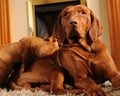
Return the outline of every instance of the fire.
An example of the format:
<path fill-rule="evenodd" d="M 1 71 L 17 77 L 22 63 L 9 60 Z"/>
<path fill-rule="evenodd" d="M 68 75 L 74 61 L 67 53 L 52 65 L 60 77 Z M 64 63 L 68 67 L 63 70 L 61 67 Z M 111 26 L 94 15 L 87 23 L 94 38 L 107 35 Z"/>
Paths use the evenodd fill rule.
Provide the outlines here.
<path fill-rule="evenodd" d="M 57 38 L 54 38 L 52 35 L 49 39 L 50 42 L 54 42 L 57 46 L 59 46 L 58 43 Z"/>
<path fill-rule="evenodd" d="M 50 42 L 57 42 L 58 44 L 57 39 L 58 38 L 53 38 L 53 36 L 52 36 L 49 38 Z"/>

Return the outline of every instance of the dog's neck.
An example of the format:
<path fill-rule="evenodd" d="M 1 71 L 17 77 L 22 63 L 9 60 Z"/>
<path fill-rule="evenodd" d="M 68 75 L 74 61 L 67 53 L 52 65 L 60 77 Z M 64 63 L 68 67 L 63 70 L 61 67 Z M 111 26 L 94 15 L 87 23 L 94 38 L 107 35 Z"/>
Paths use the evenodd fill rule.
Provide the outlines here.
<path fill-rule="evenodd" d="M 59 47 L 81 47 L 81 45 L 76 43 L 77 44 L 64 44 L 61 46 Z"/>

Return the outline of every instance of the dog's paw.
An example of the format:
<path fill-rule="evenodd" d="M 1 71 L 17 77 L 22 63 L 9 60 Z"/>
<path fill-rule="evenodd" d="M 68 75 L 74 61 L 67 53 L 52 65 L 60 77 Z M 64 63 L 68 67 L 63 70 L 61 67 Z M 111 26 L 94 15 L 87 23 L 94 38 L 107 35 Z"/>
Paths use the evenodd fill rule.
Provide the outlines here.
<path fill-rule="evenodd" d="M 113 77 L 112 76 L 111 82 L 113 87 L 116 88 L 120 88 L 120 75 L 119 74 L 117 75 Z"/>
<path fill-rule="evenodd" d="M 85 92 L 87 95 L 88 96 L 106 96 L 105 92 L 100 88 L 95 89 L 85 90 Z"/>

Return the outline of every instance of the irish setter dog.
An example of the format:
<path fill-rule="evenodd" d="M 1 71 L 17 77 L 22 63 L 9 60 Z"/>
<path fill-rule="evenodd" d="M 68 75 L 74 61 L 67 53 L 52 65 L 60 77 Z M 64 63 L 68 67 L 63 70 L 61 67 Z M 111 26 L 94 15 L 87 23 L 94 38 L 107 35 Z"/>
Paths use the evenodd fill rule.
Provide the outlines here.
<path fill-rule="evenodd" d="M 75 86 L 78 88 L 83 88 L 86 94 L 88 94 L 88 96 L 105 96 L 105 94 L 103 90 L 97 84 L 105 81 L 109 79 L 113 86 L 113 87 L 117 88 L 120 87 L 120 76 L 117 69 L 115 64 L 107 49 L 105 45 L 99 38 L 102 33 L 102 28 L 98 20 L 92 11 L 93 10 L 91 10 L 85 6 L 81 5 L 77 5 L 73 6 L 69 6 L 63 9 L 61 13 L 59 14 L 58 19 L 58 20 L 55 25 L 53 31 L 53 35 L 52 33 L 53 38 L 57 38 L 59 44 L 61 45 L 60 49 L 57 54 L 57 65 L 58 63 L 61 67 L 65 68 L 74 79 Z"/>
<path fill-rule="evenodd" d="M 38 90 L 43 90 L 51 92 L 49 93 L 60 94 L 64 94 L 68 92 L 73 93 L 80 93 L 81 91 L 81 89 L 70 90 L 64 89 L 64 85 L 63 87 L 64 81 L 64 69 L 60 67 L 60 66 L 55 63 L 55 58 L 53 54 L 59 49 L 58 45 L 56 41 L 53 42 L 49 41 L 45 41 L 41 38 L 32 36 L 33 37 L 26 37 L 20 40 L 22 47 L 23 45 L 22 52 L 22 65 L 20 69 L 15 71 L 10 78 L 8 82 L 9 82 L 9 84 L 10 88 L 14 89 L 18 89 L 20 90 L 23 88 L 28 89 L 33 91 Z M 35 84 L 37 84 L 37 86 L 35 87 L 31 86 Z"/>

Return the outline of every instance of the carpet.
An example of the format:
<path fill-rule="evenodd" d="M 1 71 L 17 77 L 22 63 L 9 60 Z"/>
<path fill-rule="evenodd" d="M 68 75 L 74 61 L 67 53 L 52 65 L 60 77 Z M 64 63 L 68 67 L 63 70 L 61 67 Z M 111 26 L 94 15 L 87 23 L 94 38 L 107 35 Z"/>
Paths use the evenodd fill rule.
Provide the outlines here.
<path fill-rule="evenodd" d="M 26 89 L 20 90 L 11 90 L 7 91 L 7 89 L 3 88 L 5 89 L 0 89 L 0 96 L 87 96 L 84 94 L 77 95 L 68 93 L 67 94 L 59 95 L 51 95 L 47 92 L 43 91 L 40 90 L 40 91 L 31 92 L 30 90 L 24 90 Z M 120 96 L 120 89 L 114 89 L 109 81 L 107 81 L 103 84 L 98 85 L 101 86 L 104 91 L 107 95 L 108 96 Z"/>

